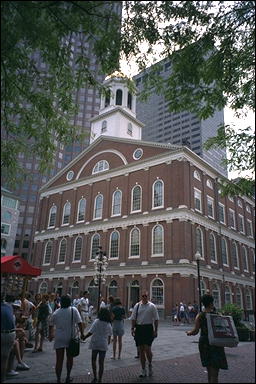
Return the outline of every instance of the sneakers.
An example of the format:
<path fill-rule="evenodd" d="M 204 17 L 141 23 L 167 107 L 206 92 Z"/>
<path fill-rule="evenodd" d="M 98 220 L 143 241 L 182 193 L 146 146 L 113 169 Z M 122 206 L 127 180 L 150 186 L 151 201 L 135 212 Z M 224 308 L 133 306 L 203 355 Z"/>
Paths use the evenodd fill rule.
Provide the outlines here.
<path fill-rule="evenodd" d="M 140 373 L 139 377 L 142 378 L 147 376 L 146 371 L 146 369 L 142 369 L 141 374 Z"/>
<path fill-rule="evenodd" d="M 7 372 L 6 376 L 9 377 L 13 377 L 19 374 L 19 373 L 14 370 L 10 370 L 12 371 Z"/>
<path fill-rule="evenodd" d="M 22 362 L 21 363 L 17 363 L 19 364 L 17 365 L 16 370 L 29 370 L 30 368 L 26 363 Z"/>
<path fill-rule="evenodd" d="M 153 374 L 152 364 L 149 364 L 148 368 L 148 372 L 150 378 Z"/>

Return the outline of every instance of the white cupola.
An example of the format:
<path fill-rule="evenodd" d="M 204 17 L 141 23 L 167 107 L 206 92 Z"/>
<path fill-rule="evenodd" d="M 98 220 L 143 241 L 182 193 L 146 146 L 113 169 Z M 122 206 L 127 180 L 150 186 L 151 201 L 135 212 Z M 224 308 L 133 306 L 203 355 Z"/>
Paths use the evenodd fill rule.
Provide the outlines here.
<path fill-rule="evenodd" d="M 127 83 L 128 78 L 123 74 L 119 72 L 115 72 L 104 80 L 104 84 L 108 89 L 107 95 L 102 94 L 99 115 L 91 119 L 91 129 L 90 144 L 100 136 L 109 136 L 141 140 L 141 130 L 144 125 L 143 123 L 136 119 L 136 97 L 135 92 L 130 92 Z M 135 85 L 133 85 L 133 86 L 135 90 Z"/>

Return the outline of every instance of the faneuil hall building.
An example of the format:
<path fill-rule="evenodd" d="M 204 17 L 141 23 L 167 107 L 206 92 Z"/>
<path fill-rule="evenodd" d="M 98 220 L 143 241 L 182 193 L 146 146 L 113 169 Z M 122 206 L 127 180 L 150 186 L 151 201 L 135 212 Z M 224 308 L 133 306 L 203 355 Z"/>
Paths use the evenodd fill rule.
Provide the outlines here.
<path fill-rule="evenodd" d="M 123 76 L 117 72 L 105 80 L 111 92 L 101 98 L 101 107 L 99 115 L 91 119 L 91 134 L 90 145 L 46 184 L 40 190 L 40 211 L 35 239 L 35 265 L 42 269 L 42 274 L 30 284 L 33 291 L 69 293 L 73 296 L 85 290 L 89 290 L 91 303 L 97 303 L 98 287 L 94 282 L 96 253 L 100 245 L 107 256 L 106 282 L 102 286 L 101 293 L 104 298 L 111 295 L 120 297 L 123 304 L 127 309 L 138 300 L 142 289 L 149 290 L 151 301 L 155 303 L 162 318 L 170 315 L 173 306 L 181 301 L 188 303 L 198 302 L 198 262 L 200 274 L 201 294 L 209 292 L 214 296 L 216 309 L 227 303 L 234 303 L 244 309 L 245 317 L 251 319 L 254 313 L 255 279 L 255 228 L 254 201 L 246 197 L 222 197 L 218 185 L 219 174 L 216 170 L 187 147 L 142 141 L 141 136 L 143 125 L 136 117 L 136 96 L 130 93 Z"/>

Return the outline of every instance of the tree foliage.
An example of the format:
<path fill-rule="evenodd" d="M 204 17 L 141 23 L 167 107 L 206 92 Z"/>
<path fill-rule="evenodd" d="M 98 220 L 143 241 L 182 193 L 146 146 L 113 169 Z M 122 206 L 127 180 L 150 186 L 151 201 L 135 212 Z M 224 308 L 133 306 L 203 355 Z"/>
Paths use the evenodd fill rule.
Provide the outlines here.
<path fill-rule="evenodd" d="M 118 64 L 120 45 L 120 19 L 113 8 L 116 2 L 91 1 L 5 1 L 1 3 L 1 113 L 3 133 L 1 148 L 2 155 L 1 162 L 4 180 L 8 181 L 10 185 L 14 185 L 22 171 L 18 164 L 17 158 L 19 153 L 24 153 L 31 156 L 37 156 L 40 161 L 40 171 L 45 172 L 52 164 L 56 151 L 55 142 L 66 144 L 82 137 L 77 128 L 71 122 L 77 109 L 72 98 L 74 91 L 84 86 L 90 86 L 102 90 L 102 79 L 96 71 L 92 71 L 88 53 L 94 51 L 99 73 L 110 73 L 118 68 Z M 72 39 L 75 35 L 79 35 L 81 43 L 81 52 L 73 58 L 72 45 Z M 43 62 L 43 67 L 38 65 L 39 61 Z M 87 43 L 88 49 L 83 48 Z"/>

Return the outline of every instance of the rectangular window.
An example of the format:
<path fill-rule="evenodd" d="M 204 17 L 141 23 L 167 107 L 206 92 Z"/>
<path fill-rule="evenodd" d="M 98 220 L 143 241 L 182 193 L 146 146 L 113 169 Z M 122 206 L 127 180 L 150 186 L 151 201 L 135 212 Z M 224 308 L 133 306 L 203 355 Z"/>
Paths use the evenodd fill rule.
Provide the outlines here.
<path fill-rule="evenodd" d="M 209 217 L 214 218 L 214 202 L 213 198 L 212 198 L 208 196 L 207 197 L 207 213 Z"/>
<path fill-rule="evenodd" d="M 230 209 L 229 210 L 229 226 L 234 229 L 235 229 L 235 214 L 234 210 Z"/>
<path fill-rule="evenodd" d="M 201 212 L 202 212 L 201 206 L 202 208 L 201 199 L 201 191 L 196 189 L 194 189 L 194 202 L 195 210 L 197 210 Z"/>
<path fill-rule="evenodd" d="M 1 223 L 1 234 L 8 235 L 10 234 L 10 230 L 11 226 L 10 224 Z"/>
<path fill-rule="evenodd" d="M 223 204 L 219 203 L 219 222 L 225 224 L 225 206 Z"/>
<path fill-rule="evenodd" d="M 249 220 L 247 220 L 247 236 L 252 237 L 253 237 L 252 222 Z"/>
<path fill-rule="evenodd" d="M 242 233 L 244 233 L 244 218 L 243 216 L 239 214 L 238 217 L 238 230 Z"/>
<path fill-rule="evenodd" d="M 4 196 L 2 196 L 2 205 L 3 207 L 16 209 L 17 204 L 17 200 Z"/>

